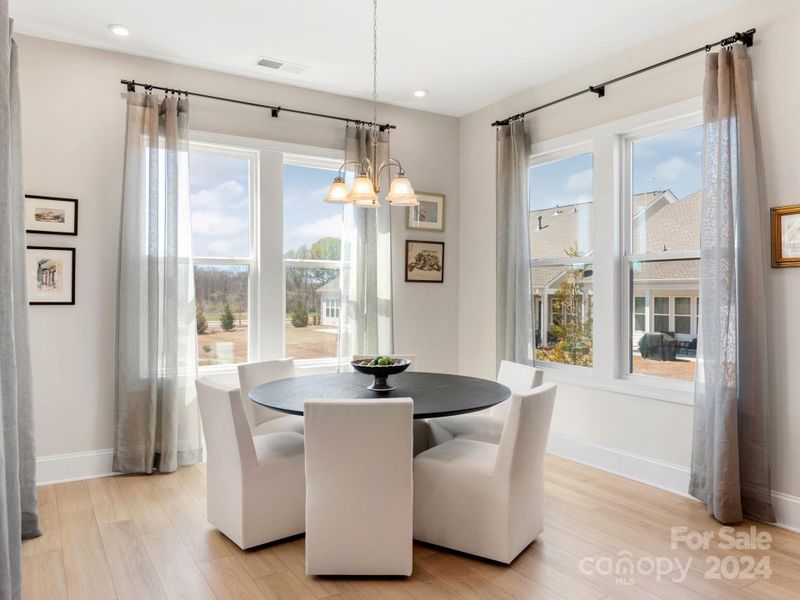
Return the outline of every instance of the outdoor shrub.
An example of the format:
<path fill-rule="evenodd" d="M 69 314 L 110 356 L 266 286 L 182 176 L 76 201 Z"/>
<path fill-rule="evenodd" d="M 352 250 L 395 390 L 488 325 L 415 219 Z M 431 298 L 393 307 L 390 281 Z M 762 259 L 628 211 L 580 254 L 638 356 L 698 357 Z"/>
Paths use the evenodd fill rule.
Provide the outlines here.
<path fill-rule="evenodd" d="M 302 302 L 296 302 L 292 308 L 291 319 L 292 325 L 297 328 L 302 328 L 308 326 L 309 318 L 307 307 Z"/>
<path fill-rule="evenodd" d="M 233 330 L 235 323 L 235 318 L 229 303 L 226 302 L 223 307 L 223 311 L 220 320 L 220 324 L 221 328 L 225 331 L 229 331 Z"/>
<path fill-rule="evenodd" d="M 197 334 L 203 334 L 207 331 L 208 327 L 208 323 L 206 318 L 203 312 L 201 304 L 198 303 L 196 306 L 196 322 Z"/>

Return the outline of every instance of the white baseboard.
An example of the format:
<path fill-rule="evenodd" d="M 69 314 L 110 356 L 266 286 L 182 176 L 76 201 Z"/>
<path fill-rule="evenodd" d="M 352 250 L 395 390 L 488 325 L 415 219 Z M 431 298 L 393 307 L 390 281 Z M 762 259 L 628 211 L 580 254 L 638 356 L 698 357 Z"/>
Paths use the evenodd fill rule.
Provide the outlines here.
<path fill-rule="evenodd" d="M 630 452 L 584 441 L 555 433 L 550 433 L 546 452 L 577 462 L 606 471 L 668 491 L 688 498 L 689 468 Z M 800 531 L 800 498 L 779 492 L 773 491 L 772 498 L 778 526 L 794 531 Z"/>
<path fill-rule="evenodd" d="M 773 491 L 772 496 L 773 507 L 776 514 L 777 524 L 780 526 L 793 531 L 800 532 L 800 497 L 790 495 Z"/>
<path fill-rule="evenodd" d="M 58 455 L 44 456 L 37 458 L 37 485 L 97 478 L 112 475 L 113 449 L 102 449 L 98 450 L 72 453 Z"/>

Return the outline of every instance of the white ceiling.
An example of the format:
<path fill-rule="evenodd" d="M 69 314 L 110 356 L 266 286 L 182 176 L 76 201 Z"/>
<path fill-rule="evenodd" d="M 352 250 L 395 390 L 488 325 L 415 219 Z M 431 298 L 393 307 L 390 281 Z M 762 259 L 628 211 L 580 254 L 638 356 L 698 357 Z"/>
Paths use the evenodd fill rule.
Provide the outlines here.
<path fill-rule="evenodd" d="M 388 103 L 459 116 L 647 40 L 740 4 L 741 0 L 379 0 L 379 99 Z M 275 81 L 357 97 L 371 98 L 371 3 L 367 0 L 135 0 L 11 0 L 10 12 L 20 33 Z M 300 75 L 276 75 L 254 64 L 259 57 L 270 57 L 310 67 Z M 122 23 L 132 31 L 129 38 L 115 37 L 106 27 L 111 23 Z M 427 89 L 426 98 L 414 98 L 414 89 Z"/>

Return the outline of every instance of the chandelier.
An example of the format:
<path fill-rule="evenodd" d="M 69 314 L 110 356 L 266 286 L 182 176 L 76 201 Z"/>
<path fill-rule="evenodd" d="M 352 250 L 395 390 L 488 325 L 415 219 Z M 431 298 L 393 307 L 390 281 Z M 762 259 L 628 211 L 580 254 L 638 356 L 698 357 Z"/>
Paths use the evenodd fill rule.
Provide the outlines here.
<path fill-rule="evenodd" d="M 373 0 L 373 108 L 372 135 L 370 152 L 372 158 L 365 158 L 361 161 L 346 161 L 340 166 L 338 174 L 329 188 L 325 202 L 337 204 L 353 204 L 358 207 L 375 208 L 381 206 L 378 196 L 381 190 L 379 183 L 381 173 L 386 168 L 393 166 L 398 167 L 398 175 L 392 179 L 389 191 L 386 197 L 391 206 L 417 206 L 418 202 L 413 188 L 398 160 L 391 157 L 377 164 L 378 129 L 377 120 L 377 0 Z M 352 189 L 348 189 L 344 177 L 344 170 L 351 165 L 359 166 L 359 173 L 353 182 Z"/>

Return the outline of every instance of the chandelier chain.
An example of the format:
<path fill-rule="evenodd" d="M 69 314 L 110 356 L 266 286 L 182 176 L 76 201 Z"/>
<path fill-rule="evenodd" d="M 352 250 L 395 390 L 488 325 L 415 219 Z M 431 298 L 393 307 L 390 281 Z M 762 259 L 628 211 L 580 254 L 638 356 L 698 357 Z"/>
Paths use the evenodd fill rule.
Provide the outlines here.
<path fill-rule="evenodd" d="M 373 144 L 377 144 L 377 0 L 373 0 Z"/>

